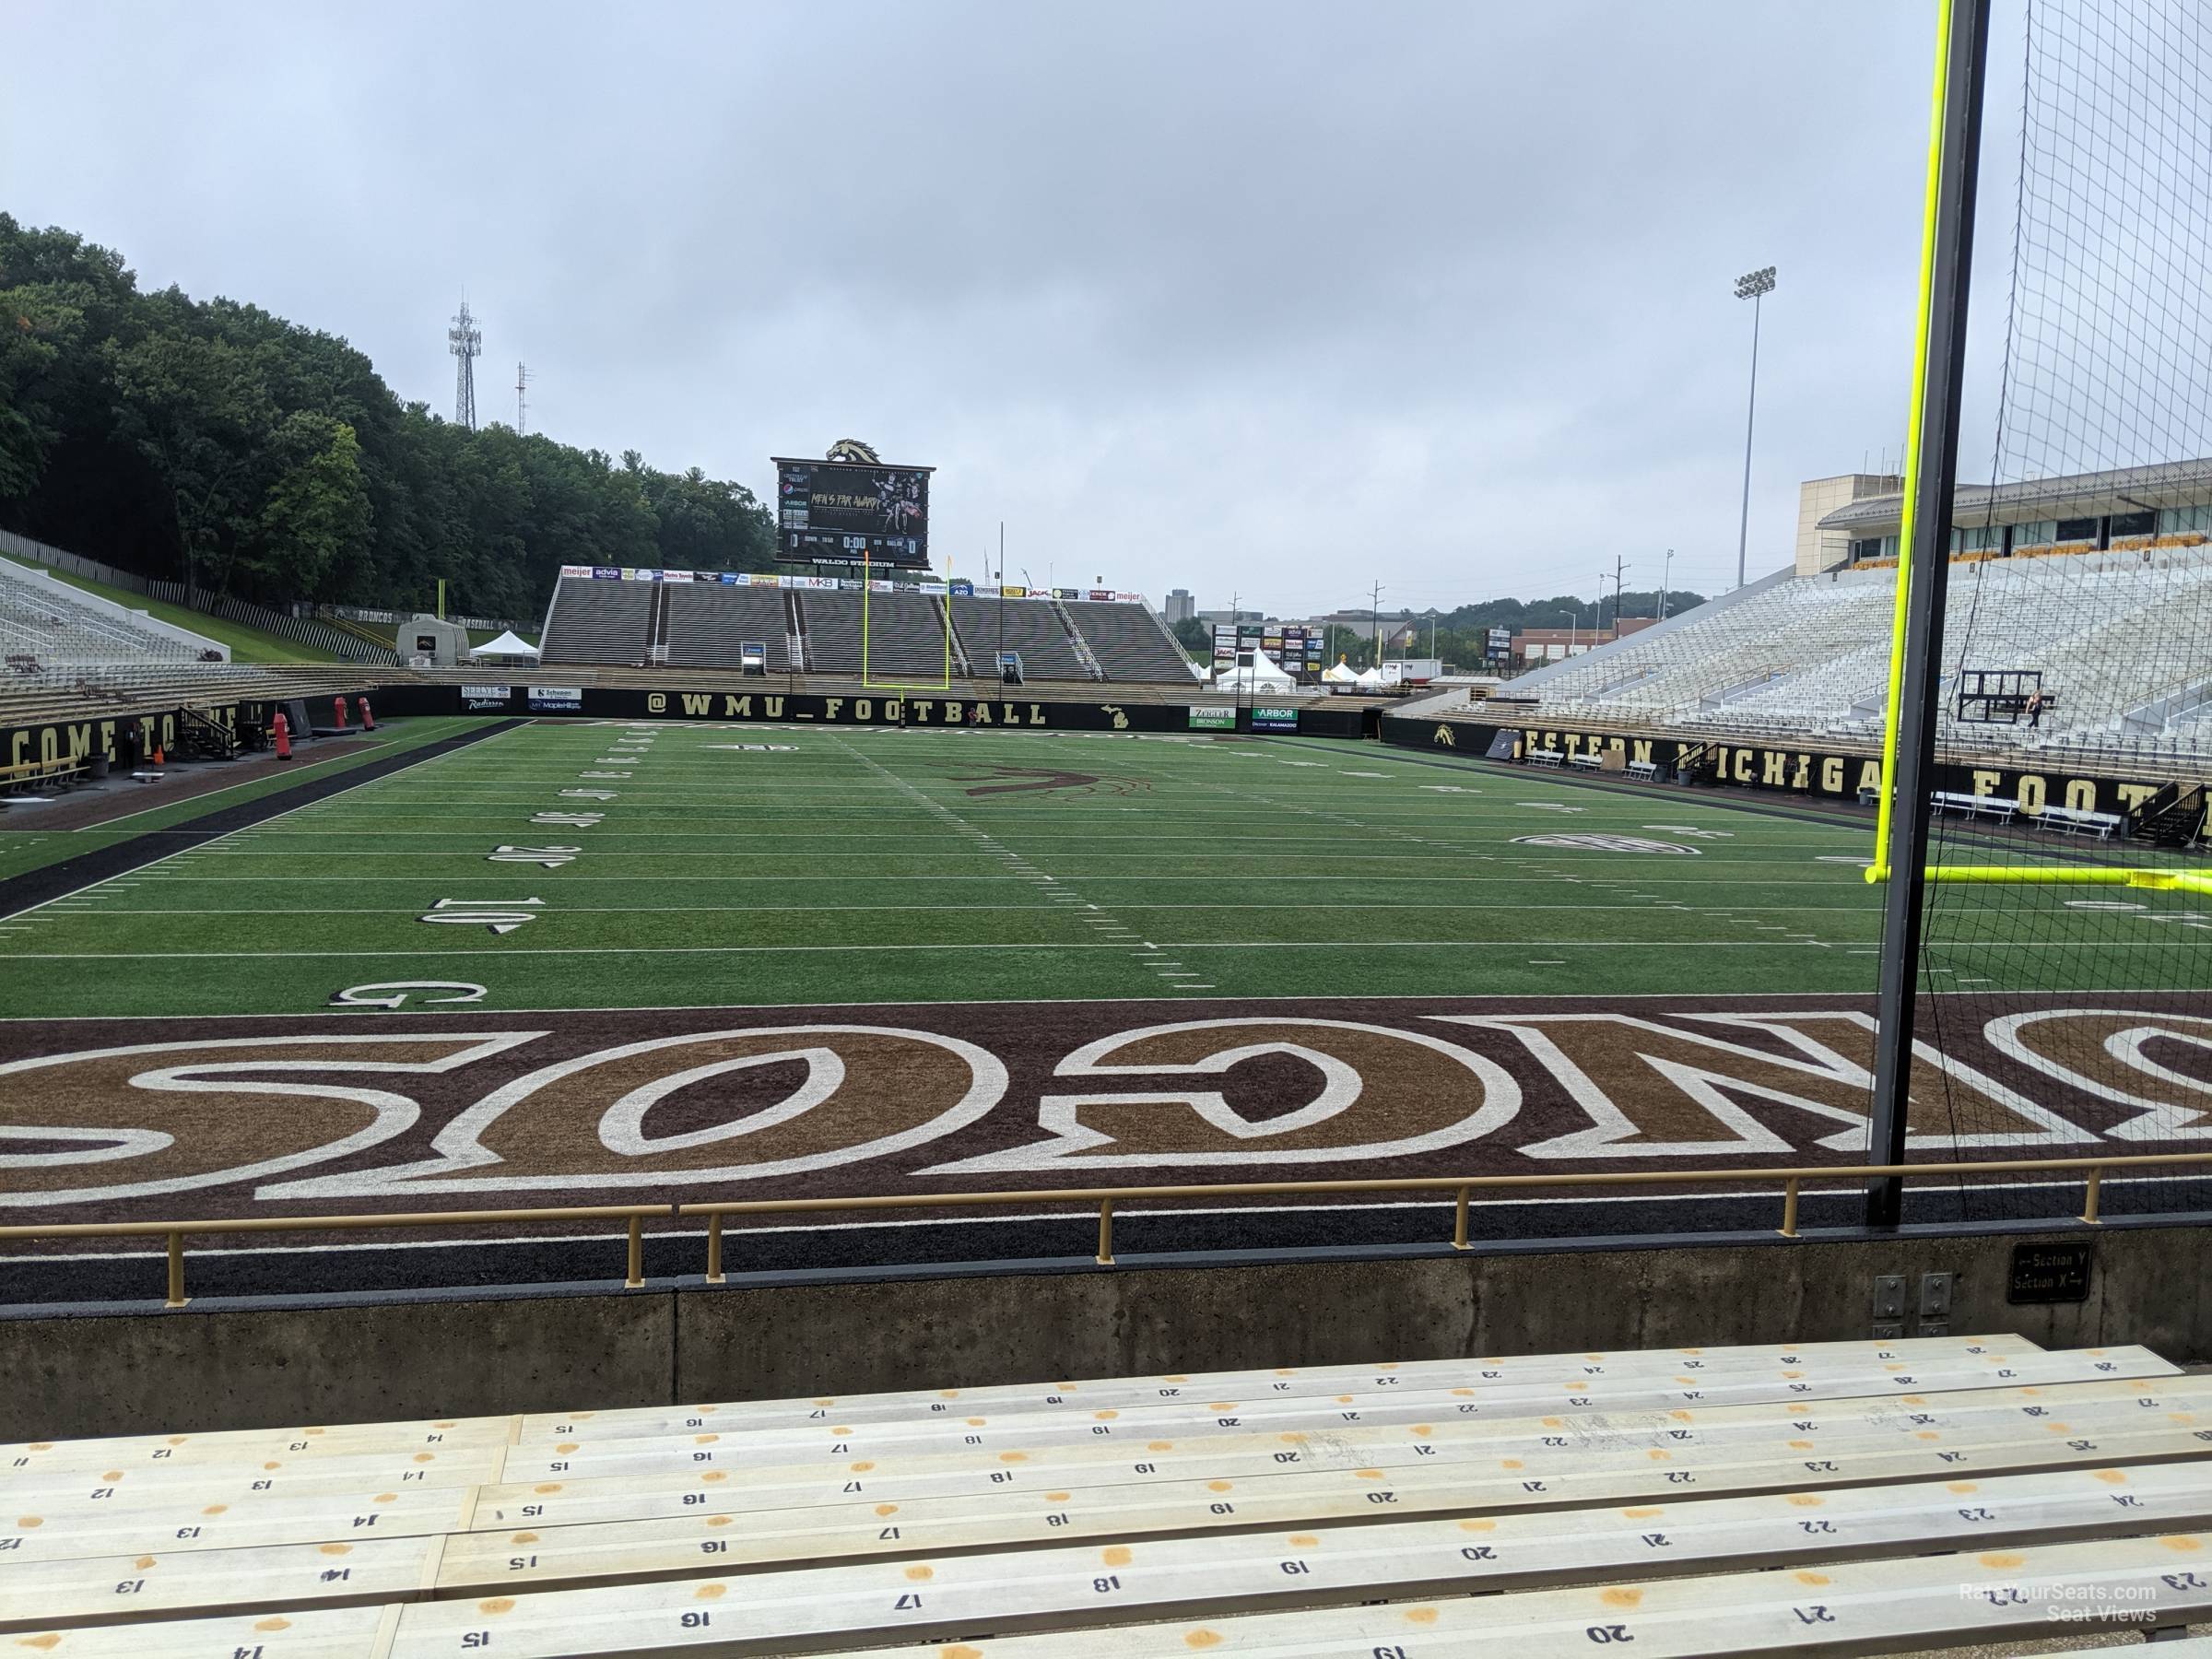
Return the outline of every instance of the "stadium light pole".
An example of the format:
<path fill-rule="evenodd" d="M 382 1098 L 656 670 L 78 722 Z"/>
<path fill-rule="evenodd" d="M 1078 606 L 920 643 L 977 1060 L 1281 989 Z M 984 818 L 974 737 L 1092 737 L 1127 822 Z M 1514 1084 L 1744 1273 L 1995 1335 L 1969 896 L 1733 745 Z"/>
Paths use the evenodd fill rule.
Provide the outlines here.
<path fill-rule="evenodd" d="M 1754 303 L 1754 330 L 1752 347 L 1749 396 L 1747 406 L 1746 453 L 1741 515 L 1739 521 L 1739 553 L 1737 588 L 1745 586 L 1747 543 L 1747 520 L 1756 406 L 1757 373 L 1761 299 L 1776 288 L 1776 267 L 1771 265 L 1738 277 L 1735 291 L 1736 299 L 1751 299 Z"/>
<path fill-rule="evenodd" d="M 998 655 L 1000 660 L 994 665 L 997 676 L 1003 685 L 1003 658 L 1005 647 L 1005 605 L 1004 585 L 1005 565 L 1005 521 L 999 521 L 998 567 L 997 571 L 998 591 L 997 617 L 998 624 Z"/>
<path fill-rule="evenodd" d="M 1935 77 L 1941 95 L 1929 159 L 1912 425 L 1906 480 L 1909 536 L 1899 574 L 1904 615 L 1899 665 L 1893 672 L 1895 748 L 1885 756 L 1887 838 L 1876 846 L 1877 877 L 1886 875 L 1868 1156 L 1875 1164 L 1902 1164 L 1908 1135 L 1930 811 L 1929 789 L 1942 688 L 1939 657 L 1952 526 L 1990 0 L 1957 0 L 1939 46 Z M 1872 1177 L 1867 1189 L 1865 1220 L 1872 1229 L 1894 1230 L 1901 1220 L 1902 1178 Z"/>
<path fill-rule="evenodd" d="M 1659 598 L 1657 619 L 1664 622 L 1667 613 L 1668 593 L 1671 581 L 1671 562 L 1676 551 L 1671 547 L 1666 550 L 1663 566 L 1663 578 Z"/>

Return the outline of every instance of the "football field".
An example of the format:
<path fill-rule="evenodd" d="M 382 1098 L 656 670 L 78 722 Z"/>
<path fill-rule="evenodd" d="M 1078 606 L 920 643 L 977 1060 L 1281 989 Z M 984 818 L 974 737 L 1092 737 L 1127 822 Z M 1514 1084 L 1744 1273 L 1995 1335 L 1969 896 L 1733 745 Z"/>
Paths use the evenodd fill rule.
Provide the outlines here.
<path fill-rule="evenodd" d="M 194 1015 L 312 1011 L 364 983 L 442 980 L 483 985 L 479 1007 L 533 1009 L 1067 998 L 1871 990 L 1879 924 L 1877 895 L 1862 881 L 1865 829 L 1737 808 L 1703 794 L 1630 794 L 1345 743 L 951 731 L 528 724 L 209 841 L 10 919 L 0 1004 L 17 1015 Z"/>
<path fill-rule="evenodd" d="M 30 1225 L 747 1198 L 784 1200 L 1189 1182 L 1760 1170 L 1865 1160 L 1880 917 L 1864 819 L 1776 799 L 1608 783 L 1368 744 L 1277 738 L 651 724 L 424 722 L 391 739 L 375 771 L 195 820 L 180 802 L 136 841 L 84 832 L 109 867 L 85 881 L 30 867 L 42 896 L 0 915 L 0 1211 Z M 1938 911 L 1908 1147 L 1914 1158 L 2059 1156 L 2189 1143 L 2212 1088 L 2212 1021 L 2200 1013 L 2204 933 L 2183 894 L 2082 908 L 2059 889 L 1959 893 Z M 769 1265 L 1081 1253 L 1083 1218 L 766 1226 L 747 1247 Z M 1714 1182 L 1620 1195 L 1499 1197 L 1476 1220 L 1484 1237 L 1773 1224 L 1771 1195 Z M 1147 1223 L 1178 1246 L 1433 1238 L 1437 1197 L 1310 1204 Z M 435 1246 L 323 1246 L 360 1286 L 559 1278 L 577 1270 L 567 1246 L 460 1232 Z M 139 1294 L 144 1253 L 83 1248 L 17 1293 L 44 1300 Z M 275 1245 L 209 1251 L 216 1284 L 251 1289 Z M 2159 1181 L 2112 1181 L 2107 1207 L 2171 1206 Z M 1970 1187 L 1924 1182 L 1914 1200 L 1947 1217 L 1971 1211 Z M 1853 1214 L 1849 1184 L 1806 1194 L 1807 1225 Z M 648 1258 L 695 1273 L 695 1237 L 659 1234 Z M 58 830 L 11 853 L 32 866 L 72 842 Z M 1998 1205 L 2077 1203 L 2058 1186 Z"/>

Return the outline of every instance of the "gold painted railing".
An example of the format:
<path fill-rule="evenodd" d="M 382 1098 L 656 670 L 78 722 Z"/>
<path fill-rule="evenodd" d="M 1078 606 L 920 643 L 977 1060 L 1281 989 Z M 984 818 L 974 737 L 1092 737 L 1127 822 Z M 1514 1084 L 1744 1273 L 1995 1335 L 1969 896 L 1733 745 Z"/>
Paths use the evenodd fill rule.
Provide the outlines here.
<path fill-rule="evenodd" d="M 1126 1202 L 1440 1193 L 1453 1195 L 1453 1248 L 1469 1250 L 1472 1195 L 1478 1192 L 1627 1186 L 1780 1185 L 1782 1197 L 1781 1237 L 1797 1239 L 1800 1193 L 1806 1183 L 1952 1175 L 2081 1175 L 2086 1188 L 2079 1225 L 2100 1225 L 2102 1182 L 2111 1171 L 2212 1165 L 2212 1152 L 1788 1168 L 1551 1172 L 1505 1175 L 1065 1188 L 837 1197 L 802 1197 L 576 1207 L 42 1224 L 0 1226 L 0 1241 L 81 1238 L 161 1237 L 168 1244 L 167 1307 L 184 1307 L 185 1239 L 220 1235 L 622 1220 L 627 1231 L 625 1288 L 641 1288 L 645 1221 L 703 1217 L 706 1222 L 706 1283 L 724 1284 L 725 1218 L 915 1209 L 951 1210 L 1078 1204 L 1097 1211 L 1097 1263 L 1112 1265 L 1115 1206 Z"/>

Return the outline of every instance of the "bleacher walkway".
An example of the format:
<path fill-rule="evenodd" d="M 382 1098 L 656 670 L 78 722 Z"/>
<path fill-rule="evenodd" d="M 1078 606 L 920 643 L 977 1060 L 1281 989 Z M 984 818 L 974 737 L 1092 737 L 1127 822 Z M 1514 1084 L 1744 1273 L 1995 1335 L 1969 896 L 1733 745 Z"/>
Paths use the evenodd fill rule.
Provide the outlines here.
<path fill-rule="evenodd" d="M 625 1410 L 18 1444 L 0 1452 L 0 1640 L 18 1653 L 258 1659 L 830 1652 L 887 1644 L 952 1659 L 1233 1652 L 1421 1659 L 1512 1648 L 1518 1659 L 1628 1644 L 1631 1654 L 1856 1653 L 2108 1631 L 2085 1608 L 2172 1630 L 2212 1618 L 2212 1376 L 2188 1376 L 2140 1347 L 2055 1352 L 2002 1335 L 1329 1367 Z"/>

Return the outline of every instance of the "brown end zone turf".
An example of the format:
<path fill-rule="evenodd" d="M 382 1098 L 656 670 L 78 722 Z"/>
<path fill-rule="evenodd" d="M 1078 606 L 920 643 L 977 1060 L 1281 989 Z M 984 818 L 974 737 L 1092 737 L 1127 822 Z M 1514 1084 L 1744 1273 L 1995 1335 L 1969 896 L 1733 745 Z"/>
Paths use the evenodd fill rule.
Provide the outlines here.
<path fill-rule="evenodd" d="M 1441 998 L 928 1005 L 522 1014 L 335 1012 L 319 1017 L 0 1022 L 0 1090 L 9 1101 L 10 1159 L 0 1222 L 141 1219 L 1104 1185 L 1776 1166 L 1860 1161 L 1871 1058 L 1871 1000 L 1860 996 L 1621 998 Z M 2150 1153 L 2192 1140 L 2212 1095 L 2212 1021 L 2182 994 L 1976 999 L 1931 1010 L 1948 1087 L 1931 1054 L 1916 1092 L 1916 1158 Z"/>

